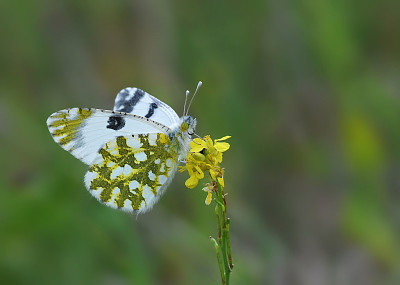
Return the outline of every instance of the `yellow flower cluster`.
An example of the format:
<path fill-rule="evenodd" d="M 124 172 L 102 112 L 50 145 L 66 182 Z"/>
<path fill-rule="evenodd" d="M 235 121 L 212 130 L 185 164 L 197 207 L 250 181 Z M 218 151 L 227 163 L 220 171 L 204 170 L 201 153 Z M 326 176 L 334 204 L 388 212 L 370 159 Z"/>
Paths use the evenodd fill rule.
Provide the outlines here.
<path fill-rule="evenodd" d="M 212 192 L 217 191 L 216 179 L 221 186 L 224 187 L 223 172 L 224 172 L 220 165 L 222 161 L 222 153 L 229 149 L 230 147 L 229 143 L 221 142 L 231 137 L 230 136 L 226 136 L 220 139 L 212 140 L 210 136 L 205 136 L 203 139 L 199 138 L 195 138 L 190 144 L 191 148 L 186 160 L 186 166 L 180 167 L 179 171 L 183 173 L 186 169 L 190 176 L 185 183 L 186 187 L 191 189 L 197 186 L 199 181 L 204 177 L 204 172 L 209 171 L 210 182 L 202 189 L 208 193 L 205 203 L 209 205 L 212 199 Z"/>

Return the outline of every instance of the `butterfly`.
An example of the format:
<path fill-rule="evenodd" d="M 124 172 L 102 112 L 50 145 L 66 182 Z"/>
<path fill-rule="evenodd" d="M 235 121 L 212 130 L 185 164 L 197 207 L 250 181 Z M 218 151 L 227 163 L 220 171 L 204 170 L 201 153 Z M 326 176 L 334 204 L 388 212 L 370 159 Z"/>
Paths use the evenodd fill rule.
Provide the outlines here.
<path fill-rule="evenodd" d="M 177 170 L 179 162 L 185 160 L 189 151 L 191 138 L 194 133 L 196 125 L 196 119 L 187 114 L 192 101 L 202 83 L 200 81 L 186 111 L 185 109 L 189 92 L 187 90 L 183 117 L 179 117 L 171 107 L 154 97 L 138 88 L 130 87 L 121 90 L 116 97 L 113 111 L 90 108 L 72 108 L 61 110 L 52 114 L 47 120 L 47 126 L 54 140 L 65 150 L 89 166 L 84 178 L 85 185 L 90 194 L 105 205 L 128 212 L 137 213 L 143 213 L 151 209 L 165 191 Z"/>

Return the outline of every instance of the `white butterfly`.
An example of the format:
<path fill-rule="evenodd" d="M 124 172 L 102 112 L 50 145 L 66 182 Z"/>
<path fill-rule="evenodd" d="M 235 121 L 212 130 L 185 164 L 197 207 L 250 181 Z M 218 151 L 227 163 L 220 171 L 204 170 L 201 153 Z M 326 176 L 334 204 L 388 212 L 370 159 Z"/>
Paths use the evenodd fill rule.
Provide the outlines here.
<path fill-rule="evenodd" d="M 191 136 L 194 132 L 197 120 L 185 113 L 180 119 L 171 107 L 147 93 L 137 88 L 125 88 L 119 92 L 115 100 L 113 111 L 88 108 L 75 108 L 65 109 L 54 113 L 47 120 L 48 128 L 54 139 L 63 148 L 89 166 L 84 181 L 89 192 L 101 202 L 108 206 L 130 212 L 142 213 L 150 210 L 164 192 L 176 172 L 179 161 L 185 160 L 188 153 Z M 202 83 L 199 83 L 191 101 Z"/>

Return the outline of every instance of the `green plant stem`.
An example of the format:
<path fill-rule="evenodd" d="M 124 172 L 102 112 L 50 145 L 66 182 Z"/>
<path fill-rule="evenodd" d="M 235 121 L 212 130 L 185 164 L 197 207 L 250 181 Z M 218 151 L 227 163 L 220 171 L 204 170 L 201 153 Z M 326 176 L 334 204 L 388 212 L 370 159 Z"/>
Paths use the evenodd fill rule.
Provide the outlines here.
<path fill-rule="evenodd" d="M 223 285 L 229 285 L 230 276 L 233 266 L 231 254 L 230 241 L 229 229 L 230 219 L 226 217 L 226 203 L 225 196 L 223 192 L 223 188 L 216 179 L 218 190 L 216 194 L 216 206 L 215 211 L 217 219 L 218 233 L 218 243 L 214 238 L 213 240 L 217 246 L 216 248 L 217 252 L 217 256 L 221 275 L 221 281 Z"/>
<path fill-rule="evenodd" d="M 215 208 L 215 211 L 217 219 L 218 235 L 218 237 L 219 243 L 222 238 L 221 224 L 220 215 L 219 216 L 220 209 L 218 203 Z"/>
<path fill-rule="evenodd" d="M 225 280 L 224 272 L 224 268 L 222 263 L 220 250 L 219 246 L 217 242 L 214 238 L 210 236 L 210 239 L 215 248 L 219 265 L 221 276 L 221 283 L 224 285 L 226 285 Z"/>
<path fill-rule="evenodd" d="M 227 236 L 227 241 L 226 239 L 227 244 L 226 244 L 228 252 L 228 257 L 230 269 L 232 271 L 234 265 L 232 259 L 231 252 L 230 239 L 229 230 L 230 218 L 227 218 L 226 220 Z"/>

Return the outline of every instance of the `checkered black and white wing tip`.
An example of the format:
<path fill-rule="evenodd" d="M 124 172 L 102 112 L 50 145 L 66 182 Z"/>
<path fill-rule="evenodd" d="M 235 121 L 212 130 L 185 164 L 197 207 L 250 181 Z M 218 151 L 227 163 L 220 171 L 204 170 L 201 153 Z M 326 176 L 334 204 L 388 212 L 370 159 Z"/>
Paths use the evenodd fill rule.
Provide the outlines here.
<path fill-rule="evenodd" d="M 149 94 L 140 89 L 132 87 L 128 87 L 120 91 L 117 96 L 115 100 L 114 111 L 124 112 L 137 115 L 142 117 L 147 118 L 160 123 L 172 129 L 180 124 L 180 119 L 174 110 L 169 106 L 163 102 Z"/>

